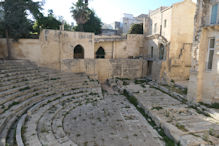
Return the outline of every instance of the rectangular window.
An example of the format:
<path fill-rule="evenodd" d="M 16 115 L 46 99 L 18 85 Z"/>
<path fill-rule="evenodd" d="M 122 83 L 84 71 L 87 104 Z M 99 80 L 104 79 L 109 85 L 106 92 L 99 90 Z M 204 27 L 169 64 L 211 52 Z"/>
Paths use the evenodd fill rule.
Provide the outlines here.
<path fill-rule="evenodd" d="M 216 4 L 212 6 L 211 17 L 211 24 L 216 24 L 217 22 L 217 18 L 218 8 L 218 4 Z"/>
<path fill-rule="evenodd" d="M 209 42 L 208 55 L 207 68 L 208 70 L 212 70 L 213 63 L 213 59 L 215 47 L 215 38 L 210 38 Z"/>
<path fill-rule="evenodd" d="M 164 23 L 164 28 L 166 28 L 167 24 L 167 20 L 165 18 Z"/>
<path fill-rule="evenodd" d="M 154 26 L 154 33 L 156 33 L 157 29 L 157 23 L 155 23 Z"/>
<path fill-rule="evenodd" d="M 153 58 L 153 47 L 151 47 L 151 58 Z"/>

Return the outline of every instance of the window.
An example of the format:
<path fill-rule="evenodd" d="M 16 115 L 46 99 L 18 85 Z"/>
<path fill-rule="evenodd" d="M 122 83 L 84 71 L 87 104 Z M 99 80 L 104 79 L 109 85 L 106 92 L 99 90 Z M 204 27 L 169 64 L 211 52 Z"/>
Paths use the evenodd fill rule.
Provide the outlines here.
<path fill-rule="evenodd" d="M 166 28 L 167 24 L 167 20 L 165 18 L 164 23 L 164 28 Z"/>
<path fill-rule="evenodd" d="M 153 58 L 153 45 L 151 48 L 151 58 Z"/>
<path fill-rule="evenodd" d="M 77 45 L 74 49 L 74 56 L 73 54 L 74 59 L 83 59 L 84 57 L 84 50 L 82 46 L 81 45 Z"/>
<path fill-rule="evenodd" d="M 159 48 L 159 58 L 160 60 L 164 60 L 164 58 L 165 48 L 163 44 L 161 44 Z"/>
<path fill-rule="evenodd" d="M 103 48 L 101 47 L 97 50 L 96 54 L 96 58 L 105 58 L 105 52 Z"/>
<path fill-rule="evenodd" d="M 216 24 L 217 22 L 217 18 L 218 8 L 218 4 L 216 4 L 212 6 L 211 17 L 211 24 Z"/>
<path fill-rule="evenodd" d="M 155 23 L 154 26 L 154 33 L 156 33 L 157 29 L 157 23 Z"/>
<path fill-rule="evenodd" d="M 212 70 L 213 60 L 214 53 L 215 47 L 215 38 L 210 38 L 209 42 L 208 53 L 207 68 L 208 70 Z"/>

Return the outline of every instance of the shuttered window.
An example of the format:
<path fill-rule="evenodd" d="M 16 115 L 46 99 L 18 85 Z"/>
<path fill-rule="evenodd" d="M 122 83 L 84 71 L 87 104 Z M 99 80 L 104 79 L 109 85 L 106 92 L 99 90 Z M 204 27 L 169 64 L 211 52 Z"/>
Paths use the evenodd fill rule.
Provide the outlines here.
<path fill-rule="evenodd" d="M 157 29 L 157 23 L 155 23 L 154 26 L 154 33 L 156 33 Z"/>
<path fill-rule="evenodd" d="M 216 4 L 212 6 L 211 19 L 211 24 L 216 24 L 217 22 L 218 8 L 218 4 Z"/>
<path fill-rule="evenodd" d="M 210 38 L 209 42 L 208 53 L 208 54 L 207 69 L 210 70 L 212 70 L 213 62 L 214 53 L 215 47 L 215 38 Z"/>

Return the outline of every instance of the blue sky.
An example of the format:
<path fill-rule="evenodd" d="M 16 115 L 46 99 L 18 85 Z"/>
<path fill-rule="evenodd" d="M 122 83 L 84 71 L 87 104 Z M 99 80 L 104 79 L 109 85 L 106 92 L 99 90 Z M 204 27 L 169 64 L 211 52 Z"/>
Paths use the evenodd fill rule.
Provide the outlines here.
<path fill-rule="evenodd" d="M 129 13 L 134 15 L 135 16 L 139 15 L 143 13 L 148 14 L 149 10 L 153 10 L 161 6 L 169 6 L 177 2 L 184 1 L 182 0 L 91 0 L 89 7 L 95 10 L 96 13 L 101 19 L 104 23 L 112 23 L 115 21 L 120 21 L 123 15 L 123 13 Z M 45 13 L 46 13 L 48 9 L 53 9 L 56 16 L 63 16 L 65 20 L 69 23 L 74 22 L 73 18 L 71 16 L 70 12 L 70 8 L 73 2 L 74 3 L 78 0 L 46 0 L 46 4 L 44 5 Z"/>

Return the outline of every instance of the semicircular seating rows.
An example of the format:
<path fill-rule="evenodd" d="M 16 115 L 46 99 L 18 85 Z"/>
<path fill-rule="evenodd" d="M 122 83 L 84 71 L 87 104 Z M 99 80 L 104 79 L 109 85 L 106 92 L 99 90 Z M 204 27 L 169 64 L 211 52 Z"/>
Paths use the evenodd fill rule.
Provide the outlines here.
<path fill-rule="evenodd" d="M 85 73 L 65 73 L 54 70 L 39 67 L 30 61 L 24 60 L 12 60 L 8 61 L 2 60 L 0 62 L 0 146 L 12 146 L 16 145 L 20 146 L 25 145 L 33 146 L 48 145 L 57 145 L 72 146 L 76 144 L 68 138 L 68 134 L 64 131 L 62 122 L 66 115 L 75 108 L 81 105 L 95 102 L 103 98 L 100 84 L 95 80 L 91 80 Z"/>

